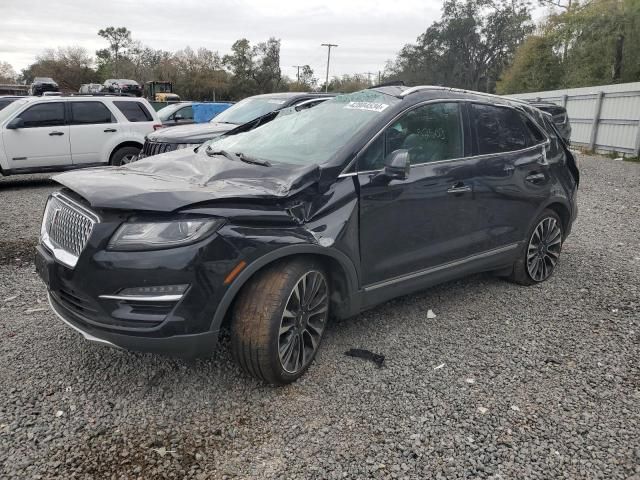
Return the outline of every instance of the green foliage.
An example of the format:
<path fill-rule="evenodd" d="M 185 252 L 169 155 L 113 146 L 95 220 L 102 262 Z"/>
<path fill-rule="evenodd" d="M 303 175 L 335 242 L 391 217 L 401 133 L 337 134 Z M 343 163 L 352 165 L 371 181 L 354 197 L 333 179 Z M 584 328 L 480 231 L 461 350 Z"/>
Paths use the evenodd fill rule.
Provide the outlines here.
<path fill-rule="evenodd" d="M 547 37 L 538 35 L 530 35 L 517 50 L 513 63 L 505 72 L 502 77 L 497 83 L 496 89 L 498 94 L 505 94 L 549 90 L 556 89 L 560 85 L 562 77 L 562 61 L 558 53 L 554 50 L 555 46 L 554 42 Z"/>
<path fill-rule="evenodd" d="M 340 77 L 334 76 L 329 82 L 328 92 L 349 93 L 365 89 L 370 86 L 368 78 L 364 75 L 360 74 L 355 74 L 353 75 L 344 75 Z M 325 91 L 324 84 L 323 84 L 320 90 Z"/>
<path fill-rule="evenodd" d="M 544 23 L 538 39 L 531 39 L 518 51 L 513 63 L 503 74 L 499 89 L 503 93 L 534 91 L 555 88 L 570 88 L 640 80 L 640 0 L 592 0 L 581 5 L 575 3 L 560 13 L 551 15 Z M 559 68 L 555 68 L 556 59 L 559 63 Z"/>
<path fill-rule="evenodd" d="M 109 49 L 98 50 L 96 53 L 99 63 L 111 63 L 113 76 L 116 77 L 120 74 L 118 69 L 121 55 L 123 54 L 123 50 L 127 48 L 132 43 L 131 33 L 126 27 L 120 27 L 116 28 L 111 26 L 98 31 L 98 35 L 104 38 L 109 44 Z"/>

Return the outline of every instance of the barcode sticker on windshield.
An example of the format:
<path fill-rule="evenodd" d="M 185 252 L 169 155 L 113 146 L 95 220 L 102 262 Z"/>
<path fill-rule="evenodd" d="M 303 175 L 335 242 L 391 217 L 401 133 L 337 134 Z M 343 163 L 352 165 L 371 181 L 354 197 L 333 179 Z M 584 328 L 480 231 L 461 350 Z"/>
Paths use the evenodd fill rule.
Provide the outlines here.
<path fill-rule="evenodd" d="M 371 111 L 380 112 L 384 111 L 389 105 L 387 104 L 372 102 L 349 102 L 344 108 L 348 109 L 367 110 Z"/>

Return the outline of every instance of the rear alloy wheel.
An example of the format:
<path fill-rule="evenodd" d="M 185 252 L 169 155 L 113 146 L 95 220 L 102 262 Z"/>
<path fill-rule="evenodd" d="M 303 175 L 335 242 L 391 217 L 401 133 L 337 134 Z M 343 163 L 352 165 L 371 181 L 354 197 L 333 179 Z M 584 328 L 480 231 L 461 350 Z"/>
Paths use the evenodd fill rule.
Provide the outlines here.
<path fill-rule="evenodd" d="M 536 220 L 528 238 L 520 258 L 515 262 L 510 280 L 523 285 L 531 285 L 543 282 L 550 278 L 554 271 L 560 255 L 564 238 L 561 219 L 554 210 L 545 210 Z"/>
<path fill-rule="evenodd" d="M 319 263 L 311 259 L 301 259 L 279 262 L 259 272 L 244 286 L 235 303 L 231 332 L 231 341 L 234 358 L 248 374 L 273 384 L 285 384 L 293 382 L 303 374 L 312 362 L 318 349 L 328 321 L 330 292 L 327 277 L 323 268 Z"/>
<path fill-rule="evenodd" d="M 562 243 L 562 232 L 557 220 L 551 216 L 543 219 L 535 228 L 528 245 L 527 254 L 527 271 L 532 280 L 536 282 L 542 282 L 551 276 L 558 260 L 560 254 Z"/>

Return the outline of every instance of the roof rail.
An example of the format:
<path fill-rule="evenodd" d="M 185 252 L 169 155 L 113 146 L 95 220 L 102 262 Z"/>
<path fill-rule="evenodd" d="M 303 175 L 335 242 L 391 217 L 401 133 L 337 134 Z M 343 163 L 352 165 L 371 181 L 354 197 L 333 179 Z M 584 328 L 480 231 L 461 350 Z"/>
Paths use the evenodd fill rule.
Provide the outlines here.
<path fill-rule="evenodd" d="M 401 92 L 399 96 L 404 97 L 413 93 L 424 90 L 443 90 L 460 93 L 467 93 L 492 98 L 496 98 L 522 104 L 529 105 L 529 103 L 523 100 L 482 92 L 451 87 L 435 86 L 429 86 L 426 85 L 422 86 L 415 86 Z"/>

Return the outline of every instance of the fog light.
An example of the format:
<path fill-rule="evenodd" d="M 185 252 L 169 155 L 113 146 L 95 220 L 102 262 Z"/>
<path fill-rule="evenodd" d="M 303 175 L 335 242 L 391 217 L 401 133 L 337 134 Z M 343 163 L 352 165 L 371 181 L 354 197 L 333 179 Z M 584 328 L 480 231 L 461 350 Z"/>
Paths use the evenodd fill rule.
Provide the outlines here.
<path fill-rule="evenodd" d="M 125 288 L 118 293 L 119 296 L 123 296 L 142 297 L 147 296 L 151 297 L 163 295 L 183 295 L 189 285 L 187 284 L 180 285 L 151 286 L 143 287 Z"/>

